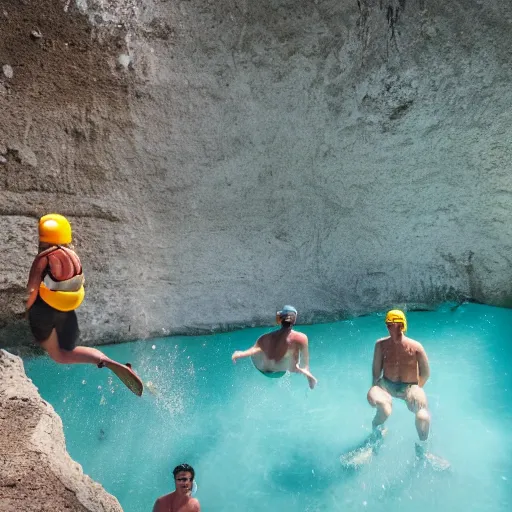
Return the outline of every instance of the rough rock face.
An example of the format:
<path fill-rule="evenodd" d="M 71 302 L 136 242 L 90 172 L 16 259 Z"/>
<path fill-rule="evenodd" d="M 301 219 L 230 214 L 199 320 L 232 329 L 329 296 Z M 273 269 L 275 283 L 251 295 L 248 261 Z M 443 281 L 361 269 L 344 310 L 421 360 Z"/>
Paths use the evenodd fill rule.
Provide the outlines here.
<path fill-rule="evenodd" d="M 12 345 L 30 340 L 23 319 L 23 287 L 36 247 L 36 217 L 54 209 L 71 217 L 87 280 L 87 298 L 79 311 L 84 340 L 97 342 L 270 322 L 276 307 L 292 302 L 304 322 L 372 311 L 394 305 L 431 305 L 450 298 L 467 298 L 491 304 L 511 305 L 512 166 L 510 129 L 512 25 L 512 3 L 508 0 L 446 2 L 439 0 L 189 0 L 97 0 L 4 0 L 0 12 L 0 66 L 4 66 L 0 81 L 0 221 L 2 226 L 0 300 L 1 344 Z"/>
<path fill-rule="evenodd" d="M 50 405 L 39 396 L 35 387 L 24 374 L 23 365 L 20 359 L 0 349 L 0 459 L 0 512 L 60 511 L 93 512 L 123 512 L 119 502 L 99 485 L 83 474 L 82 469 L 76 462 L 72 461 L 66 451 L 61 420 Z"/>

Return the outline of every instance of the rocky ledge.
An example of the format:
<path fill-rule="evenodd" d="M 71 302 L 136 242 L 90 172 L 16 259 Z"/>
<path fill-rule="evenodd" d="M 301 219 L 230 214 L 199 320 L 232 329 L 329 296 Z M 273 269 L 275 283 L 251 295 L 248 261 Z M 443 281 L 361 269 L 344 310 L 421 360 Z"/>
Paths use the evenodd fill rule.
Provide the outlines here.
<path fill-rule="evenodd" d="M 41 398 L 36 388 L 24 373 L 22 360 L 5 351 L 0 350 L 0 454 L 0 512 L 31 511 L 123 512 L 116 498 L 106 492 L 103 487 L 84 474 L 80 465 L 72 460 L 66 450 L 62 422 L 50 404 Z"/>

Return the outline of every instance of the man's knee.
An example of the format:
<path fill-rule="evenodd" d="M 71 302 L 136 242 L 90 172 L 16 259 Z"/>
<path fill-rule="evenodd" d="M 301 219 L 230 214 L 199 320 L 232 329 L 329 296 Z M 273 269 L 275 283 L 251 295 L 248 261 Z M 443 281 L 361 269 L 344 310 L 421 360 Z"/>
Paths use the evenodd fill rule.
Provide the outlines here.
<path fill-rule="evenodd" d="M 416 414 L 416 418 L 415 423 L 419 438 L 421 441 L 425 441 L 428 439 L 430 427 L 430 415 L 427 409 L 423 408 L 418 410 Z"/>
<path fill-rule="evenodd" d="M 367 400 L 369 404 L 373 407 L 387 405 L 391 406 L 391 398 L 387 396 L 387 394 L 378 386 L 374 386 L 367 392 Z"/>
<path fill-rule="evenodd" d="M 417 412 L 422 409 L 427 409 L 428 405 L 426 394 L 422 388 L 416 385 L 411 387 L 407 392 L 405 400 L 410 411 Z"/>
<path fill-rule="evenodd" d="M 375 390 L 376 386 L 374 386 L 368 391 L 367 396 L 367 400 L 369 404 L 373 407 L 375 407 L 377 402 L 376 403 Z"/>
<path fill-rule="evenodd" d="M 430 414 L 426 408 L 420 408 L 416 413 L 416 418 L 418 421 L 425 422 L 430 422 Z"/>

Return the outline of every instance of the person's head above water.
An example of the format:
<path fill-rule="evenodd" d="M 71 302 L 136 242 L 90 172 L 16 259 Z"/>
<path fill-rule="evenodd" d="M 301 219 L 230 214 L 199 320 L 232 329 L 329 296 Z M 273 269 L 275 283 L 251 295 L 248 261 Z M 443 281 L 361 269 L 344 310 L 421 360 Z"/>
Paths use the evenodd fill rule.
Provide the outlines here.
<path fill-rule="evenodd" d="M 174 479 L 175 481 L 176 491 L 181 494 L 191 495 L 193 496 L 197 487 L 194 480 L 195 476 L 195 471 L 190 465 L 186 464 L 180 464 L 174 468 L 173 473 Z"/>
<path fill-rule="evenodd" d="M 39 223 L 39 242 L 51 245 L 61 245 L 70 244 L 72 240 L 72 230 L 69 222 L 63 215 L 53 213 L 51 214 L 47 214 L 40 218 Z"/>
<path fill-rule="evenodd" d="M 281 311 L 276 312 L 276 322 L 281 325 L 286 327 L 294 325 L 296 321 L 297 315 L 297 311 L 294 307 L 289 305 L 285 305 Z"/>
<path fill-rule="evenodd" d="M 391 324 L 395 323 L 402 324 L 401 331 L 406 333 L 407 327 L 407 321 L 404 312 L 400 310 L 396 309 L 397 310 L 391 310 L 387 312 L 385 320 L 385 324 Z"/>
<path fill-rule="evenodd" d="M 179 473 L 183 472 L 187 472 L 191 474 L 191 479 L 193 480 L 195 476 L 195 472 L 193 468 L 189 465 L 185 463 L 179 465 L 174 468 L 173 473 L 175 480 Z"/>

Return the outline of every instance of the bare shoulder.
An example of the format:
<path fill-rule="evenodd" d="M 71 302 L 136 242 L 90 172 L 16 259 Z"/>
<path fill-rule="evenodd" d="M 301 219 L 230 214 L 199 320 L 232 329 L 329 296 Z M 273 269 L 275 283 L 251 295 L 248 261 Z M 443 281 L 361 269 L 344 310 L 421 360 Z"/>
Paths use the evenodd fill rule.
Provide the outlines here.
<path fill-rule="evenodd" d="M 390 339 L 389 335 L 388 337 L 384 337 L 377 340 L 376 342 L 376 346 L 378 345 L 382 345 L 382 343 Z"/>
<path fill-rule="evenodd" d="M 267 333 L 262 335 L 257 339 L 256 344 L 259 345 L 264 342 L 268 339 L 270 338 L 272 333 Z"/>
<path fill-rule="evenodd" d="M 308 337 L 303 333 L 296 331 L 292 331 L 292 340 L 290 341 L 304 345 L 308 344 Z"/>
<path fill-rule="evenodd" d="M 425 353 L 425 350 L 422 344 L 419 342 L 415 340 L 410 338 L 406 338 L 407 343 L 418 352 Z"/>
<path fill-rule="evenodd" d="M 153 508 L 153 512 L 163 512 L 169 509 L 172 496 L 173 492 L 169 494 L 165 495 L 158 498 L 155 503 Z"/>
<path fill-rule="evenodd" d="M 200 504 L 197 498 L 191 498 L 188 503 L 187 506 L 187 512 L 200 512 Z"/>

